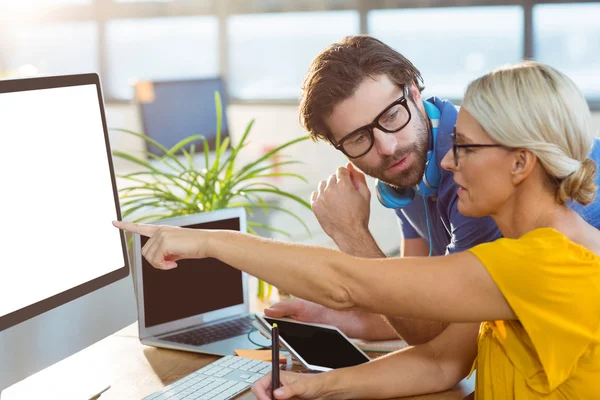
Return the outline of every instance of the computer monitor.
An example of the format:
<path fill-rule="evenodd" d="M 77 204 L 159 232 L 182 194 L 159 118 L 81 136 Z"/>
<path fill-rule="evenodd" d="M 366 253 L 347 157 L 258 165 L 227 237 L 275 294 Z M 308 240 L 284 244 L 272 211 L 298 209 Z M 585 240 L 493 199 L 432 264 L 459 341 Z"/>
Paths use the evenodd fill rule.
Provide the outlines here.
<path fill-rule="evenodd" d="M 217 117 L 214 92 L 218 91 L 221 97 L 223 109 L 221 140 L 229 135 L 227 120 L 225 113 L 227 105 L 227 95 L 224 81 L 220 78 L 210 78 L 208 79 L 176 80 L 172 81 L 145 81 L 136 83 L 136 101 L 139 105 L 142 125 L 144 133 L 149 137 L 169 149 L 183 139 L 193 135 L 202 134 L 208 141 L 210 151 L 214 151 L 217 129 Z M 153 145 L 146 143 L 148 152 L 161 157 L 164 153 Z M 196 152 L 203 153 L 204 149 L 202 141 L 196 141 L 195 146 Z M 182 154 L 181 150 L 177 154 Z"/>
<path fill-rule="evenodd" d="M 2 150 L 0 165 L 2 192 L 0 197 L 1 223 L 4 232 L 2 261 L 0 265 L 0 391 L 106 337 L 136 320 L 135 300 L 124 235 L 111 225 L 111 220 L 121 218 L 99 78 L 96 74 L 77 75 L 0 81 L 0 127 Z M 65 376 L 65 385 L 71 384 Z"/>

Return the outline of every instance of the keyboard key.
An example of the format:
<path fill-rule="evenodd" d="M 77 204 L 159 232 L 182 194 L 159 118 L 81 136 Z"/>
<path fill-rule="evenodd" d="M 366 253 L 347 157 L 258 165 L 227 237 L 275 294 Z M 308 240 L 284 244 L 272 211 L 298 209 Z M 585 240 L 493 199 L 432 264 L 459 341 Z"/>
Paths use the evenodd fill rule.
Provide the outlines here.
<path fill-rule="evenodd" d="M 251 384 L 255 382 L 264 376 L 262 375 L 255 375 L 251 377 L 247 379 L 246 378 L 246 382 L 250 383 Z"/>
<path fill-rule="evenodd" d="M 222 369 L 214 374 L 215 377 L 223 377 L 233 371 L 233 369 L 229 368 L 222 368 Z"/>
<path fill-rule="evenodd" d="M 251 316 L 244 316 L 230 321 L 206 326 L 202 326 L 192 330 L 160 338 L 164 340 L 184 344 L 199 346 L 205 344 L 211 343 L 248 333 L 252 328 L 251 324 L 253 319 Z"/>
<path fill-rule="evenodd" d="M 230 399 L 234 397 L 238 394 L 250 388 L 250 384 L 240 382 L 236 384 L 236 385 L 217 395 L 212 399 L 210 400 L 225 400 Z"/>
<path fill-rule="evenodd" d="M 258 371 L 257 372 L 264 375 L 265 374 L 270 372 L 271 371 L 271 367 L 272 366 L 268 365 L 266 366 L 265 366 L 261 369 Z"/>
<path fill-rule="evenodd" d="M 230 381 L 227 382 L 213 389 L 204 395 L 208 398 L 212 398 L 230 388 L 236 384 L 236 382 Z"/>

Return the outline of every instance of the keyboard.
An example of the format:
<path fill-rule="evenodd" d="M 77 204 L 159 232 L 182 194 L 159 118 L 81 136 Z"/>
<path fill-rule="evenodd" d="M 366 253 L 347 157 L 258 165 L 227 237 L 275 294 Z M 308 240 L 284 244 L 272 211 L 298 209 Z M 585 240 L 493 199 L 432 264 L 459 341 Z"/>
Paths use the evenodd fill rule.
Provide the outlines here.
<path fill-rule="evenodd" d="M 226 356 L 214 362 L 146 397 L 142 400 L 226 400 L 231 399 L 250 388 L 253 383 L 271 371 L 271 363 L 237 356 Z"/>
<path fill-rule="evenodd" d="M 252 329 L 252 325 L 253 317 L 249 315 L 224 322 L 201 327 L 191 330 L 161 338 L 163 340 L 184 344 L 198 346 L 215 342 L 246 334 Z"/>

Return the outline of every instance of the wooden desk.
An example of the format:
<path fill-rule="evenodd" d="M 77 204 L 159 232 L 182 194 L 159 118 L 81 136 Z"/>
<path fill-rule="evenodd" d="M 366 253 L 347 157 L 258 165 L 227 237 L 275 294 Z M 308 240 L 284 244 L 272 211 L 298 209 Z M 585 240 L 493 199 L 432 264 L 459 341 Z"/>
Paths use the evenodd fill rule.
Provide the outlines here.
<path fill-rule="evenodd" d="M 53 389 L 62 385 L 71 385 L 75 387 L 80 383 L 86 381 L 90 374 L 104 375 L 109 381 L 111 388 L 102 395 L 98 400 L 138 400 L 185 376 L 211 362 L 215 361 L 218 357 L 144 346 L 138 341 L 137 323 L 126 328 L 61 362 L 13 386 L 2 393 L 2 400 L 45 399 L 67 399 L 63 393 L 58 398 Z M 432 400 L 454 400 L 462 399 L 473 391 L 474 381 L 465 380 L 452 390 L 430 395 L 411 397 L 409 399 Z M 249 391 L 237 398 L 241 400 L 256 399 Z"/>

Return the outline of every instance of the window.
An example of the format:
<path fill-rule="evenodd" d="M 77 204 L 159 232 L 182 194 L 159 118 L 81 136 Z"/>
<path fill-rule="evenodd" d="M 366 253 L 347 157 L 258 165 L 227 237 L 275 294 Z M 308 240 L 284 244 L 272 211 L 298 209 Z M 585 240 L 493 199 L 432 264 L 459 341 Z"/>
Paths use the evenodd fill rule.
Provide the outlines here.
<path fill-rule="evenodd" d="M 527 58 L 534 58 L 554 66 L 574 79 L 594 107 L 600 106 L 600 11 L 600 1 L 568 1 L 530 0 L 503 2 L 483 0 L 392 1 L 342 0 L 0 0 L 0 77 L 15 74 L 62 74 L 86 72 L 101 72 L 107 101 L 126 100 L 133 96 L 132 83 L 139 79 L 174 80 L 221 76 L 226 80 L 229 94 L 236 100 L 298 100 L 300 87 L 312 59 L 329 45 L 347 36 L 367 32 L 395 48 L 413 62 L 422 73 L 426 84 L 424 96 L 435 95 L 460 101 L 468 82 L 497 67 Z M 532 37 L 525 37 L 526 29 L 532 31 Z"/>
<path fill-rule="evenodd" d="M 50 7 L 70 5 L 84 5 L 91 4 L 93 0 L 2 0 L 0 2 L 4 6 L 15 9 L 29 9 L 43 7 Z"/>
<path fill-rule="evenodd" d="M 239 15 L 231 16 L 228 21 L 229 65 L 229 90 L 232 96 L 241 99 L 294 99 L 299 97 L 302 80 L 313 58 L 324 48 L 345 36 L 359 33 L 359 14 L 355 11 L 332 11 L 328 12 L 284 13 Z"/>
<path fill-rule="evenodd" d="M 518 6 L 500 6 L 496 7 L 469 7 L 395 10 L 378 10 L 369 12 L 367 22 L 370 33 L 374 36 L 393 47 L 415 64 L 423 76 L 426 87 L 425 95 L 434 95 L 456 99 L 462 98 L 468 82 L 501 65 L 520 61 L 523 56 L 523 9 Z"/>
<path fill-rule="evenodd" d="M 113 97 L 124 99 L 131 98 L 133 94 L 132 83 L 139 79 L 163 80 L 219 76 L 218 19 L 214 16 L 202 16 L 200 17 L 181 17 L 146 19 L 132 19 L 112 20 L 107 23 L 107 50 L 108 88 Z"/>
<path fill-rule="evenodd" d="M 536 5 L 533 10 L 534 42 L 534 55 L 537 60 L 547 63 L 558 69 L 574 80 L 588 98 L 600 99 L 600 3 L 579 4 L 552 4 Z"/>
<path fill-rule="evenodd" d="M 46 24 L 20 25 L 17 30 L 10 32 L 10 40 L 4 41 L 0 44 L 2 51 L 0 61 L 0 70 L 5 70 L 12 73 L 17 72 L 23 75 L 29 75 L 42 74 L 47 75 L 98 72 L 97 30 L 96 22 L 90 21 L 79 22 Z"/>

